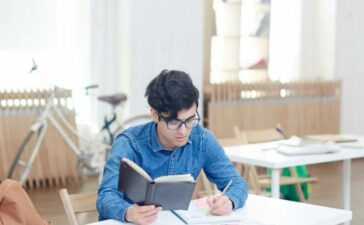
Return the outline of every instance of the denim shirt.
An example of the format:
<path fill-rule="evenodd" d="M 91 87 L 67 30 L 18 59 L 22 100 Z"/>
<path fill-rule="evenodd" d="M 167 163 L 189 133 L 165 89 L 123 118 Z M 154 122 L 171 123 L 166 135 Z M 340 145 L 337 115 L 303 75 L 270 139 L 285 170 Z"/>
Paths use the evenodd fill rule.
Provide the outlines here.
<path fill-rule="evenodd" d="M 203 168 L 209 180 L 217 185 L 217 187 L 221 192 L 231 179 L 232 184 L 225 194 L 233 203 L 234 209 L 240 208 L 244 205 L 247 198 L 248 188 L 245 181 L 237 172 L 230 161 L 225 154 L 222 148 L 210 131 L 200 125 L 194 127 L 190 134 L 188 142 L 184 146 L 171 150 L 165 149 L 160 143 L 156 131 L 156 123 L 152 122 L 145 124 L 130 128 L 117 136 L 112 147 L 110 156 L 105 166 L 104 171 L 103 179 L 98 191 L 97 207 L 99 214 L 100 220 L 113 219 L 125 222 L 125 214 L 127 209 L 132 203 L 125 199 L 123 194 L 118 189 L 118 181 L 120 160 L 125 157 L 135 162 L 140 166 L 154 179 L 160 176 L 190 173 L 196 179 Z"/>

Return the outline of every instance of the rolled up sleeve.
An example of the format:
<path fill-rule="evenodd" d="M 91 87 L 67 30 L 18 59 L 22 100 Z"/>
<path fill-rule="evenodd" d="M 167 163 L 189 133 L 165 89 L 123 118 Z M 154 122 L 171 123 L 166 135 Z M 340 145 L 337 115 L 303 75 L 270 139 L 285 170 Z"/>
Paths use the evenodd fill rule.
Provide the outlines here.
<path fill-rule="evenodd" d="M 232 183 L 228 190 L 224 194 L 232 201 L 234 205 L 234 209 L 240 208 L 244 206 L 248 196 L 248 186 L 244 178 L 240 176 L 235 168 L 232 163 L 226 155 L 223 149 L 216 139 L 210 131 L 206 130 L 205 134 L 203 136 L 203 146 L 205 161 L 204 170 L 209 180 L 216 184 L 218 189 L 221 191 L 225 188 L 228 183 L 232 180 Z"/>

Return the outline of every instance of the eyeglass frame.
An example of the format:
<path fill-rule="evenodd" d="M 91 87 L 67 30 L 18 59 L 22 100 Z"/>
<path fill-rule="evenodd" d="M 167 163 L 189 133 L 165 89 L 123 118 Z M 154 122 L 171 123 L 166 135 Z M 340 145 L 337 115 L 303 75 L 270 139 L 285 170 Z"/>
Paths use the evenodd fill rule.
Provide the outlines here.
<path fill-rule="evenodd" d="M 177 130 L 181 128 L 184 123 L 185 127 L 189 129 L 194 127 L 197 126 L 201 119 L 199 114 L 197 110 L 196 113 L 194 116 L 194 117 L 187 118 L 187 119 L 183 121 L 179 119 L 176 118 L 174 119 L 163 116 L 162 116 L 160 112 L 157 112 L 159 118 L 165 121 L 169 130 Z M 169 126 L 169 122 L 171 121 L 174 120 L 180 122 L 180 123 L 176 129 L 171 129 Z M 188 119 L 189 120 L 190 120 L 192 119 L 196 120 L 197 119 L 197 123 L 191 127 L 187 126 Z M 197 113 L 197 117 L 196 116 Z"/>

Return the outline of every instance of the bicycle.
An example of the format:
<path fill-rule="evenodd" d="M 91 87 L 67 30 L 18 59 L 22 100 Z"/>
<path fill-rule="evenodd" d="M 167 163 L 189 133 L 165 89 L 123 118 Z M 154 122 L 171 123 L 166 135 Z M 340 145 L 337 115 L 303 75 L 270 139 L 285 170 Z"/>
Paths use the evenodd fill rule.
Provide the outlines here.
<path fill-rule="evenodd" d="M 152 118 L 150 114 L 141 114 L 130 117 L 126 119 L 119 123 L 117 117 L 117 113 L 115 112 L 115 108 L 122 105 L 127 99 L 127 95 L 120 93 L 117 94 L 101 96 L 99 95 L 98 100 L 109 104 L 113 107 L 113 114 L 111 118 L 108 118 L 106 115 L 104 118 L 104 124 L 101 129 L 101 132 L 106 132 L 106 135 L 103 141 L 111 146 L 116 135 L 120 133 L 129 127 L 140 123 L 150 121 Z M 99 183 L 101 183 L 103 176 L 103 165 L 100 170 L 99 179 Z M 105 153 L 105 161 L 108 159 L 110 150 Z M 116 126 L 112 127 L 113 124 L 116 124 Z"/>
<path fill-rule="evenodd" d="M 23 167 L 20 172 L 19 182 L 24 185 L 31 170 L 33 163 L 39 152 L 45 137 L 49 124 L 53 125 L 56 130 L 60 135 L 77 158 L 77 167 L 80 174 L 96 174 L 100 169 L 100 165 L 97 161 L 100 154 L 105 154 L 111 146 L 96 140 L 81 136 L 76 130 L 67 120 L 61 111 L 57 108 L 57 94 L 61 89 L 56 86 L 53 86 L 51 94 L 47 99 L 46 104 L 41 114 L 32 124 L 29 131 L 16 152 L 15 158 L 11 165 L 10 169 L 7 176 L 9 178 L 13 178 L 18 164 Z M 85 148 L 89 146 L 93 146 L 93 151 L 83 149 L 75 142 L 79 140 L 83 141 L 88 144 Z M 30 155 L 28 160 L 21 160 L 21 157 L 26 149 L 30 149 Z M 71 135 L 77 136 L 77 140 L 72 139 Z M 36 134 L 34 142 L 33 142 L 32 137 Z"/>
<path fill-rule="evenodd" d="M 70 124 L 62 113 L 55 104 L 57 101 L 57 94 L 61 89 L 55 85 L 52 84 L 51 95 L 48 97 L 43 111 L 31 126 L 27 134 L 21 143 L 20 147 L 16 150 L 16 155 L 12 163 L 7 176 L 9 178 L 13 178 L 17 165 L 23 166 L 18 180 L 23 186 L 31 170 L 33 163 L 39 152 L 47 131 L 48 123 L 52 124 L 77 158 L 77 163 L 76 167 L 81 175 L 97 174 L 102 170 L 105 160 L 107 160 L 113 139 L 116 133 L 125 129 L 130 124 L 142 120 L 151 119 L 150 115 L 143 114 L 132 117 L 125 120 L 121 123 L 118 122 L 115 108 L 127 99 L 126 95 L 122 94 L 117 94 L 109 96 L 100 96 L 99 100 L 111 104 L 113 108 L 113 117 L 109 120 L 105 115 L 104 124 L 101 129 L 101 135 L 106 131 L 103 140 L 99 140 L 85 137 L 78 133 L 74 127 Z M 27 161 L 20 159 L 24 152 L 27 148 L 31 148 L 31 153 Z M 33 58 L 33 66 L 30 73 L 38 69 Z M 98 85 L 92 85 L 85 88 L 87 93 L 89 89 L 98 87 Z M 78 145 L 77 140 L 83 141 L 85 144 L 83 147 Z M 32 138 L 34 134 L 37 134 L 34 142 L 34 146 L 29 146 L 33 143 Z M 76 141 L 72 139 L 69 133 L 77 137 Z M 111 130 L 112 125 L 117 124 L 116 129 Z"/>
<path fill-rule="evenodd" d="M 140 114 L 127 118 L 120 123 L 119 121 L 118 123 L 118 115 L 116 112 L 116 107 L 121 106 L 127 100 L 127 96 L 125 94 L 121 93 L 116 93 L 118 94 L 98 96 L 98 100 L 109 104 L 112 106 L 112 114 L 113 112 L 111 119 L 104 115 L 104 123 L 101 129 L 101 132 L 106 132 L 107 137 L 104 141 L 109 144 L 111 145 L 113 141 L 116 134 L 121 132 L 127 128 L 133 125 L 135 125 L 139 123 L 146 122 L 151 120 L 151 115 L 149 114 Z M 113 125 L 117 125 L 115 126 L 113 128 Z"/>

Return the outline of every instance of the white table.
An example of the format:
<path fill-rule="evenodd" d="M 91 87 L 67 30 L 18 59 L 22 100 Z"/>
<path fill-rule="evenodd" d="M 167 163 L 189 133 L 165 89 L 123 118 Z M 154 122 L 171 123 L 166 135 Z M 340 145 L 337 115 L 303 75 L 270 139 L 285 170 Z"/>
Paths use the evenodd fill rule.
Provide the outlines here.
<path fill-rule="evenodd" d="M 274 150 L 262 150 L 264 149 L 268 149 L 277 144 L 271 141 L 270 143 L 254 144 L 229 147 L 224 148 L 227 155 L 231 161 L 268 168 L 272 169 L 272 196 L 279 199 L 279 182 L 281 169 L 288 167 L 292 167 L 302 165 L 316 164 L 328 162 L 343 161 L 343 200 L 344 204 L 343 208 L 349 210 L 350 208 L 350 201 L 351 193 L 350 195 L 351 181 L 351 159 L 364 157 L 364 149 L 342 147 L 339 152 L 330 154 L 303 155 L 295 156 L 288 156 L 278 153 Z M 358 137 L 359 142 L 351 143 L 344 143 L 339 145 L 364 145 L 364 138 Z"/>
<path fill-rule="evenodd" d="M 352 220 L 352 213 L 351 211 L 325 207 L 310 204 L 288 201 L 279 199 L 253 195 L 249 195 L 246 205 L 245 218 L 243 218 L 244 225 L 248 225 L 252 224 L 257 225 L 332 225 L 341 223 Z M 168 224 L 179 225 L 183 225 L 184 223 L 171 213 L 167 211 L 162 211 L 159 215 L 157 221 L 152 225 L 164 225 Z M 87 225 L 118 225 L 127 224 L 112 220 L 103 221 L 94 223 Z"/>

